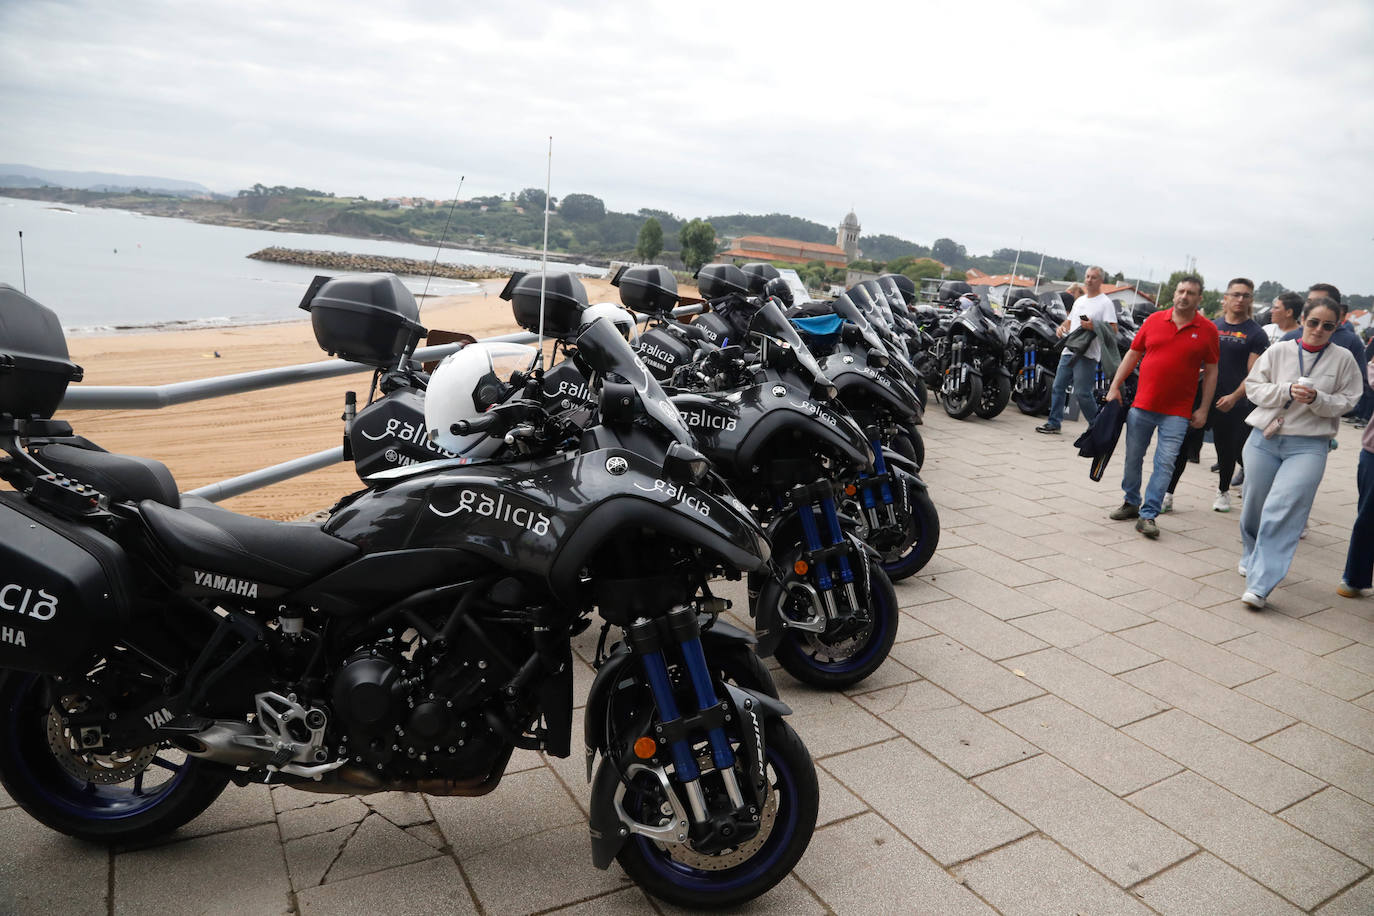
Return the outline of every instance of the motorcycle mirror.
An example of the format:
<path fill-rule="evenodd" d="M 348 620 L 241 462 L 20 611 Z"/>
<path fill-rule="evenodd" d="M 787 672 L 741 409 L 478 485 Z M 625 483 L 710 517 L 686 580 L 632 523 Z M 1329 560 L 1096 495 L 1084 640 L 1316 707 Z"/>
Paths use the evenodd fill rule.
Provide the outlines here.
<path fill-rule="evenodd" d="M 812 397 L 821 399 L 832 400 L 836 398 L 838 394 L 837 388 L 827 378 L 822 377 L 813 384 L 811 390 Z"/>
<path fill-rule="evenodd" d="M 870 350 L 867 356 L 867 362 L 870 367 L 882 368 L 888 366 L 890 361 L 888 356 L 875 350 Z"/>
<path fill-rule="evenodd" d="M 674 442 L 669 445 L 662 467 L 666 477 L 677 482 L 692 483 L 699 482 L 709 470 L 709 460 L 697 450 L 684 445 L 679 442 Z"/>

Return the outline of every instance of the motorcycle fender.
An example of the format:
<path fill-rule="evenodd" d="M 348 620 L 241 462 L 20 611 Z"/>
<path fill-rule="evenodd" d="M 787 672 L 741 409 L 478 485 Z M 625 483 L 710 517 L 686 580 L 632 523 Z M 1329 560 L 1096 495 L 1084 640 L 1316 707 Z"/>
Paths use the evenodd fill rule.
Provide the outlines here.
<path fill-rule="evenodd" d="M 780 700 L 731 684 L 726 684 L 726 698 L 741 723 L 739 752 L 744 756 L 744 770 L 749 776 L 747 793 L 757 799 L 766 778 L 765 722 L 791 714 L 791 709 Z M 592 780 L 589 823 L 593 865 L 600 870 L 607 869 L 630 836 L 628 829 L 621 821 L 615 807 L 615 796 L 620 784 L 619 768 L 610 759 L 603 759 Z M 592 708 L 588 703 L 588 720 L 592 718 Z"/>
<path fill-rule="evenodd" d="M 916 465 L 906 457 L 898 453 L 884 449 L 884 458 L 889 468 L 893 471 L 894 475 L 899 475 L 908 479 L 912 486 L 923 490 L 928 488 L 920 478 Z"/>
<path fill-rule="evenodd" d="M 1010 380 L 1013 378 L 1013 374 L 1007 366 L 999 363 L 997 367 L 997 373 Z"/>

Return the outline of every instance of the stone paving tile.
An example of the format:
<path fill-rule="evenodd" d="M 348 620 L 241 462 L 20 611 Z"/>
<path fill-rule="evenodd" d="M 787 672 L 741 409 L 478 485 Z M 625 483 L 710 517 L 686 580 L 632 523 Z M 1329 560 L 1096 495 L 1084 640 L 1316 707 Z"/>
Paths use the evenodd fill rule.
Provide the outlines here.
<path fill-rule="evenodd" d="M 1370 803 L 1374 803 L 1374 755 L 1338 739 L 1305 723 L 1299 723 L 1291 728 L 1285 729 L 1256 743 L 1257 747 L 1301 769 Z"/>
<path fill-rule="evenodd" d="M 1282 812 L 1280 817 L 1307 833 L 1366 865 L 1374 865 L 1374 806 L 1336 788 L 1330 787 Z"/>
<path fill-rule="evenodd" d="M 939 547 L 941 554 L 968 569 L 975 570 L 1007 586 L 1014 587 L 1048 580 L 1053 577 L 1043 571 L 1026 565 L 988 548 L 977 544 L 946 548 L 943 535 Z"/>
<path fill-rule="evenodd" d="M 111 853 L 104 847 L 79 841 L 43 826 L 17 806 L 0 811 L 0 913 L 11 914 L 40 913 L 104 916 L 110 911 L 108 898 Z"/>
<path fill-rule="evenodd" d="M 439 829 L 436 823 L 430 822 L 415 825 L 403 828 L 408 835 L 440 851 L 447 852 L 447 840 Z"/>
<path fill-rule="evenodd" d="M 852 699 L 843 694 L 822 690 L 802 684 L 783 672 L 777 672 L 774 676 L 780 692 L 795 713 L 787 721 L 802 738 L 813 758 L 820 758 L 858 748 L 893 737 L 895 732 L 867 712 Z"/>
<path fill-rule="evenodd" d="M 930 582 L 951 596 L 965 601 L 1004 620 L 1049 609 L 1048 605 L 1023 591 L 1013 589 L 975 571 L 963 568 L 928 577 Z"/>
<path fill-rule="evenodd" d="M 1278 613 L 1252 611 L 1237 602 L 1220 604 L 1209 608 L 1209 612 L 1318 655 L 1323 655 L 1350 644 L 1353 640 L 1298 619 Z"/>
<path fill-rule="evenodd" d="M 1135 895 L 1164 916 L 1286 916 L 1303 912 L 1260 884 L 1208 853 L 1204 852 L 1134 888 Z"/>
<path fill-rule="evenodd" d="M 371 913 L 406 914 L 452 914 L 458 916 L 479 912 L 464 885 L 462 875 L 453 859 L 435 858 L 381 872 L 299 891 L 297 895 L 301 916 L 353 916 Z"/>
<path fill-rule="evenodd" d="M 1198 847 L 1048 755 L 1040 756 L 974 779 L 975 784 L 1122 887 L 1132 885 L 1191 855 Z"/>
<path fill-rule="evenodd" d="M 776 913 L 827 916 L 829 912 L 824 904 L 793 875 L 789 875 L 760 898 L 728 911 L 738 913 Z M 702 912 L 701 909 L 678 907 L 655 898 L 653 907 L 667 916 L 683 916 Z M 584 912 L 590 916 L 600 916 L 605 911 L 598 905 L 607 898 L 601 897 L 577 907 L 557 910 L 558 914 Z M 648 913 L 653 911 L 644 894 L 640 893 L 640 899 L 645 901 L 644 908 L 637 910 L 625 909 L 625 913 Z M 628 891 L 616 896 L 624 896 Z"/>
<path fill-rule="evenodd" d="M 397 826 L 403 828 L 428 822 L 434 820 L 422 794 L 403 792 L 386 792 L 360 796 L 365 805 Z"/>
<path fill-rule="evenodd" d="M 1123 640 L 1114 634 L 1105 633 L 1101 636 L 1079 645 L 1069 647 L 1068 651 L 1072 654 L 1108 673 L 1115 675 L 1159 661 L 1158 656 Z"/>
<path fill-rule="evenodd" d="M 900 614 L 898 631 L 895 641 L 900 642 L 936 635 L 937 631 L 920 620 L 914 615 L 915 605 L 898 609 Z M 949 600 L 948 596 L 939 591 L 939 600 Z"/>
<path fill-rule="evenodd" d="M 1179 604 L 1175 598 L 1152 589 L 1146 588 L 1120 597 L 1113 600 L 1117 603 L 1132 610 L 1140 611 L 1141 613 L 1150 614 L 1163 607 Z"/>
<path fill-rule="evenodd" d="M 1007 916 L 1042 914 L 1145 914 L 1149 911 L 1125 892 L 1044 837 L 1034 836 L 957 867 L 954 872 L 973 890 Z"/>
<path fill-rule="evenodd" d="M 994 712 L 991 717 L 1117 795 L 1124 795 L 1177 773 L 1182 767 L 1135 740 L 1054 696 L 1048 696 Z"/>
<path fill-rule="evenodd" d="M 354 824 L 348 824 L 325 833 L 314 834 L 284 843 L 282 848 L 292 886 L 297 891 L 321 885 L 325 880 L 331 868 L 345 845 L 358 827 Z"/>
<path fill-rule="evenodd" d="M 823 825 L 833 823 L 869 810 L 865 803 L 822 768 L 816 767 L 819 795 L 817 825 Z"/>
<path fill-rule="evenodd" d="M 909 668 L 980 711 L 984 712 L 1039 695 L 1042 690 L 949 638 L 938 636 L 900 644 L 894 647 L 892 655 Z"/>
<path fill-rule="evenodd" d="M 960 700 L 925 679 L 854 697 L 855 701 L 871 713 L 879 717 L 899 731 L 903 731 L 920 714 L 933 709 L 959 706 Z"/>
<path fill-rule="evenodd" d="M 850 687 L 844 688 L 842 692 L 851 698 L 896 686 L 921 680 L 919 675 L 889 656 L 878 669 L 863 680 Z"/>
<path fill-rule="evenodd" d="M 817 831 L 810 847 L 795 871 L 797 876 L 836 913 L 945 914 L 952 916 L 990 916 L 994 912 L 908 840 L 875 815 L 870 814 Z"/>
<path fill-rule="evenodd" d="M 1021 535 L 1010 530 L 1003 524 L 990 524 L 980 523 L 959 528 L 958 533 L 978 544 L 1012 560 L 1021 561 L 1058 552 L 1028 539 L 1028 535 Z M 1038 526 L 1029 534 L 1042 533 L 1043 529 Z M 1023 526 L 1019 521 L 1015 526 L 1019 529 Z"/>
<path fill-rule="evenodd" d="M 1052 648 L 1004 661 L 1003 665 L 1010 670 L 1021 670 L 1028 679 L 1108 724 L 1117 727 L 1145 718 L 1168 708 L 1167 704 L 1057 648 Z"/>
<path fill-rule="evenodd" d="M 0 810 L 4 810 L 8 808 L 13 807 L 17 804 L 13 800 L 5 791 L 2 786 L 0 789 Z"/>
<path fill-rule="evenodd" d="M 1064 581 L 1057 580 L 1023 587 L 1021 591 L 1039 600 L 1047 606 L 1075 617 L 1106 632 L 1113 632 L 1149 623 L 1151 619 L 1143 614 L 1122 606 L 1118 602 Z"/>
<path fill-rule="evenodd" d="M 1227 687 L 1233 687 L 1266 675 L 1271 670 L 1162 623 L 1156 622 L 1121 633 L 1122 638 Z"/>
<path fill-rule="evenodd" d="M 1331 631 L 1368 645 L 1374 645 L 1374 621 L 1351 614 L 1342 609 L 1331 608 L 1304 618 L 1306 622 Z"/>
<path fill-rule="evenodd" d="M 266 825 L 115 855 L 113 875 L 114 914 L 166 914 L 170 888 L 192 896 L 181 903 L 197 906 L 201 913 L 289 914 L 291 889 L 275 826 Z"/>
<path fill-rule="evenodd" d="M 1154 563 L 1139 563 L 1115 568 L 1116 574 L 1128 580 L 1168 595 L 1178 600 L 1187 602 L 1197 607 L 1206 607 L 1225 601 L 1235 601 L 1237 596 L 1203 584 L 1186 576 L 1177 574 Z"/>
<path fill-rule="evenodd" d="M 1374 676 L 1374 647 L 1369 646 L 1362 643 L 1353 643 L 1353 644 L 1324 656 L 1328 660 L 1338 663 L 1367 675 Z"/>
<path fill-rule="evenodd" d="M 960 861 L 1032 832 L 1028 824 L 901 737 L 884 744 L 824 760 L 824 767 L 909 838 L 944 866 Z"/>
<path fill-rule="evenodd" d="M 1366 872 L 1366 867 L 1193 773 L 1185 772 L 1133 795 L 1127 800 L 1303 909 L 1312 908 Z"/>
<path fill-rule="evenodd" d="M 1078 558 L 1066 555 L 1059 555 L 1027 560 L 1028 564 L 1049 574 L 1057 580 L 1071 584 L 1103 598 L 1115 598 L 1138 590 L 1140 583 L 1111 571 L 1101 569 L 1083 562 Z M 1053 587 L 1058 582 L 1046 583 L 1046 587 Z M 1114 629 L 1108 626 L 1103 629 Z"/>
<path fill-rule="evenodd" d="M 320 794 L 321 803 L 308 807 L 295 809 L 281 813 L 277 818 L 283 840 L 288 841 L 313 834 L 328 832 L 345 825 L 360 823 L 369 810 L 359 797 L 344 797 L 336 798 Z"/>
<path fill-rule="evenodd" d="M 923 603 L 948 599 L 949 595 L 937 588 L 925 579 L 919 576 L 915 576 L 893 584 L 897 596 L 899 608 L 906 608 Z"/>
<path fill-rule="evenodd" d="M 1036 614 L 1015 618 L 1014 625 L 1049 644 L 1061 648 L 1069 648 L 1089 642 L 1104 634 L 1102 630 L 1077 618 L 1057 610 L 1052 610 Z"/>
<path fill-rule="evenodd" d="M 644 892 L 634 887 L 604 895 L 566 907 L 551 911 L 562 916 L 638 916 L 642 914 L 655 912 L 654 906 Z M 763 898 L 765 908 L 771 908 L 774 892 L 790 896 L 789 891 L 784 888 L 776 888 Z M 657 907 L 663 912 L 675 911 L 671 907 L 660 902 Z M 783 884 L 796 884 L 795 879 L 785 879 Z"/>
<path fill-rule="evenodd" d="M 914 608 L 911 612 L 921 621 L 990 659 L 999 660 L 1044 648 L 1045 643 L 1015 627 L 960 600 L 951 599 L 946 601 L 927 604 Z"/>
<path fill-rule="evenodd" d="M 1374 677 L 1362 674 L 1327 658 L 1311 654 L 1266 635 L 1256 633 L 1225 643 L 1222 648 L 1342 699 L 1350 700 L 1374 691 Z"/>
<path fill-rule="evenodd" d="M 961 775 L 966 778 L 1039 754 L 1039 750 L 969 706 L 960 705 L 915 712 L 906 717 L 900 726 L 889 719 L 890 723 L 919 746 Z"/>
<path fill-rule="evenodd" d="M 346 840 L 324 879 L 325 884 L 385 870 L 433 857 L 438 854 L 433 846 L 413 836 L 376 814 L 369 814 Z"/>
<path fill-rule="evenodd" d="M 1315 793 L 1324 787 L 1324 782 L 1180 710 L 1175 709 L 1125 728 L 1126 733 L 1266 811 L 1273 813 Z"/>
<path fill-rule="evenodd" d="M 1315 726 L 1368 751 L 1374 751 L 1374 713 L 1280 674 L 1274 674 L 1238 688 L 1246 695 Z"/>
<path fill-rule="evenodd" d="M 1372 693 L 1353 701 L 1357 705 L 1366 709 L 1374 710 L 1374 693 Z"/>
<path fill-rule="evenodd" d="M 1166 660 L 1119 675 L 1122 679 L 1159 698 L 1247 742 L 1254 741 L 1292 724 L 1294 719 Z"/>
<path fill-rule="evenodd" d="M 1252 633 L 1253 629 L 1203 610 L 1181 603 L 1170 601 L 1168 604 L 1148 612 L 1155 620 L 1166 624 L 1211 644 L 1216 644 Z"/>
<path fill-rule="evenodd" d="M 194 837 L 208 835 L 273 822 L 275 816 L 271 793 L 267 786 L 261 785 L 238 787 L 230 785 L 207 810 L 160 841 L 177 842 Z M 330 796 L 316 796 L 321 799 Z"/>
<path fill-rule="evenodd" d="M 492 793 L 477 797 L 432 797 L 428 799 L 436 821 L 459 861 L 483 852 L 502 849 L 529 835 L 569 824 L 585 825 L 584 814 L 551 771 L 547 767 L 506 777 Z"/>
<path fill-rule="evenodd" d="M 1374 911 L 1374 877 L 1369 877 L 1344 892 L 1315 912 L 1321 916 L 1367 916 Z"/>
<path fill-rule="evenodd" d="M 505 846 L 459 860 L 481 907 L 488 916 L 512 916 L 545 910 L 623 889 L 629 885 L 629 880 L 614 862 L 607 871 L 597 870 L 591 863 L 586 823 L 578 823 L 523 837 Z"/>

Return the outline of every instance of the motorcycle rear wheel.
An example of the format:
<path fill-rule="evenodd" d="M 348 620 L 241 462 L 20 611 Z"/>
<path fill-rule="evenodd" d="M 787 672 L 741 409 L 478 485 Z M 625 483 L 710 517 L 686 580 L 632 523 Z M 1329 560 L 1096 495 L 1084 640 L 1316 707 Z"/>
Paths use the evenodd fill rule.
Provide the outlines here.
<path fill-rule="evenodd" d="M 676 844 L 661 844 L 639 835 L 632 836 L 616 857 L 626 874 L 650 895 L 689 910 L 731 907 L 758 897 L 784 879 L 800 859 L 812 838 L 818 813 L 819 793 L 814 764 L 803 742 L 785 722 L 773 718 L 765 725 L 765 757 L 770 791 L 759 836 L 744 845 L 711 857 Z M 648 813 L 659 810 L 659 801 L 649 796 L 626 795 L 625 808 L 632 813 L 636 804 Z"/>
<path fill-rule="evenodd" d="M 823 689 L 842 689 L 859 683 L 879 668 L 887 658 L 895 641 L 900 617 L 896 596 L 890 579 L 877 562 L 869 559 L 869 593 L 866 597 L 870 622 L 854 636 L 835 638 L 794 628 L 786 628 L 774 656 L 785 671 L 801 682 Z"/>
<path fill-rule="evenodd" d="M 31 673 L 0 671 L 0 784 L 28 814 L 51 829 L 83 840 L 105 843 L 139 843 L 165 835 L 201 814 L 225 789 L 232 770 L 154 744 L 122 754 L 99 755 L 79 750 L 75 737 L 61 724 L 63 709 L 43 704 L 44 681 Z"/>
<path fill-rule="evenodd" d="M 998 372 L 992 376 L 990 381 L 983 384 L 982 397 L 975 402 L 974 412 L 981 418 L 990 419 L 995 417 L 1003 411 L 1009 402 L 1011 394 L 1010 380 Z"/>
<path fill-rule="evenodd" d="M 945 411 L 952 419 L 963 420 L 972 414 L 982 397 L 982 381 L 977 375 L 970 374 L 967 383 L 967 390 L 962 396 L 956 395 L 942 395 L 942 400 Z"/>
<path fill-rule="evenodd" d="M 891 582 L 900 581 L 913 575 L 925 566 L 933 556 L 938 544 L 940 532 L 938 512 L 927 491 L 913 487 L 910 497 L 911 507 L 907 530 L 915 535 L 910 544 L 895 556 L 884 555 L 881 566 Z"/>

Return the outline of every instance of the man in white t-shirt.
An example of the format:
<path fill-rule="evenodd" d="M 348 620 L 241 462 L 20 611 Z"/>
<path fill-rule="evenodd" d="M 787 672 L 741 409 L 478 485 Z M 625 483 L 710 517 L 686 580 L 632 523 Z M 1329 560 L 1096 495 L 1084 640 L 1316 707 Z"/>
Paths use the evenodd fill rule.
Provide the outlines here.
<path fill-rule="evenodd" d="M 1098 323 L 1108 324 L 1114 334 L 1117 330 L 1117 315 L 1113 301 L 1101 291 L 1105 272 L 1100 266 L 1091 266 L 1085 273 L 1084 285 L 1086 292 L 1076 300 L 1068 317 L 1057 330 L 1059 337 L 1064 338 L 1079 329 L 1092 337 L 1082 355 L 1077 355 L 1067 346 L 1062 350 L 1052 389 L 1050 412 L 1046 423 L 1036 428 L 1038 433 L 1059 434 L 1070 382 L 1084 418 L 1091 423 L 1099 411 L 1094 396 L 1094 383 L 1102 346 L 1094 334 Z"/>

